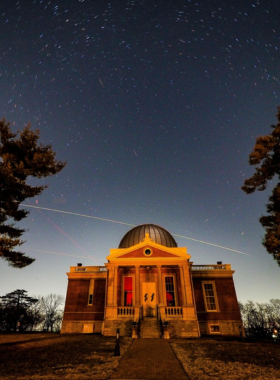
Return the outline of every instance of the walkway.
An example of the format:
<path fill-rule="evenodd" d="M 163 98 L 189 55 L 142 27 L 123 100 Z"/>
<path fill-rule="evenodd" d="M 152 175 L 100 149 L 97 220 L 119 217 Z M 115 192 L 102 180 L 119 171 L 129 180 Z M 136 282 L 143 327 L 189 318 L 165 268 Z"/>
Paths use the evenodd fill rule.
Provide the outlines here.
<path fill-rule="evenodd" d="M 185 372 L 181 364 L 175 355 L 168 341 L 163 339 L 135 339 L 121 360 L 116 372 L 111 377 L 111 379 L 124 379 L 153 380 L 166 380 L 170 379 L 175 380 L 188 380 L 189 378 Z"/>

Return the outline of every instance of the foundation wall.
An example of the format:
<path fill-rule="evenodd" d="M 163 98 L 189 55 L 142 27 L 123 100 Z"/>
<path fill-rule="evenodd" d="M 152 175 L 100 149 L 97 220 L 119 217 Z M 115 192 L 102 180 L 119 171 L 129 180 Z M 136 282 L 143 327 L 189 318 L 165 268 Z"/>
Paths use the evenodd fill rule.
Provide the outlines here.
<path fill-rule="evenodd" d="M 86 333 L 101 333 L 102 331 L 102 326 L 103 322 L 101 321 L 89 321 L 85 320 L 83 321 L 63 321 L 61 332 L 63 334 L 71 333 L 71 334 L 75 333 L 79 334 Z"/>

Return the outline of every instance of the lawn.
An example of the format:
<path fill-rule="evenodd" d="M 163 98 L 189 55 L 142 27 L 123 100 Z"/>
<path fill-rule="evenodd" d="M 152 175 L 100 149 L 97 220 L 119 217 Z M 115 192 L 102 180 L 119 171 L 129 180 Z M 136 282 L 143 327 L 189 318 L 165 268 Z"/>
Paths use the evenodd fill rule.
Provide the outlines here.
<path fill-rule="evenodd" d="M 32 333 L 28 334 L 0 334 L 0 380 L 7 380 L 52 380 L 56 379 L 62 380 L 109 379 L 117 367 L 122 357 L 114 357 L 115 338 L 89 334 L 77 335 L 64 335 L 48 333 Z M 280 344 L 269 341 L 242 341 L 203 338 L 199 339 L 173 339 L 169 341 L 176 355 L 181 362 L 190 380 L 226 379 L 231 380 L 249 379 L 268 380 L 280 379 Z M 120 337 L 121 356 L 125 353 L 133 339 Z"/>
<path fill-rule="evenodd" d="M 245 341 L 243 342 L 237 341 L 203 339 L 195 340 L 177 341 L 173 340 L 171 344 L 174 352 L 183 365 L 184 368 L 191 380 L 202 380 L 216 379 L 239 380 L 244 379 L 271 380 L 280 379 L 280 344 L 269 341 Z"/>
<path fill-rule="evenodd" d="M 80 335 L 41 334 L 0 334 L 0 376 L 1 380 L 16 379 L 18 380 L 25 379 L 43 380 L 48 379 L 69 379 L 73 380 L 96 379 L 107 379 L 118 365 L 120 358 L 113 356 L 116 339 L 114 338 L 88 334 Z M 132 338 L 120 338 L 121 356 L 132 342 Z"/>

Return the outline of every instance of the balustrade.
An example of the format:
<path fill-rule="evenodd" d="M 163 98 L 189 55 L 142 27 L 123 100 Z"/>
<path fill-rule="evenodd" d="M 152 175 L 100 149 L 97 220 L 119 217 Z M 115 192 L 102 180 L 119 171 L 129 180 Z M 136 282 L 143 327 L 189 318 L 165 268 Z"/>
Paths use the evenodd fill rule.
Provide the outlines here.
<path fill-rule="evenodd" d="M 165 315 L 168 317 L 169 316 L 182 317 L 182 308 L 180 307 L 165 307 Z"/>
<path fill-rule="evenodd" d="M 118 307 L 118 316 L 133 316 L 134 314 L 134 308 L 132 307 Z"/>

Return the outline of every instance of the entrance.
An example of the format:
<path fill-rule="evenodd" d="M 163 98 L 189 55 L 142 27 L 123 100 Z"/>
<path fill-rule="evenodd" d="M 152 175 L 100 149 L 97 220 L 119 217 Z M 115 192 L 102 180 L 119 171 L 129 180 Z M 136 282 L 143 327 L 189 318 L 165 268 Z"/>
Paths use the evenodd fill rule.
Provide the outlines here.
<path fill-rule="evenodd" d="M 146 317 L 155 317 L 156 315 L 156 283 L 154 282 L 143 282 L 142 285 L 142 296 L 143 312 L 143 316 Z"/>

